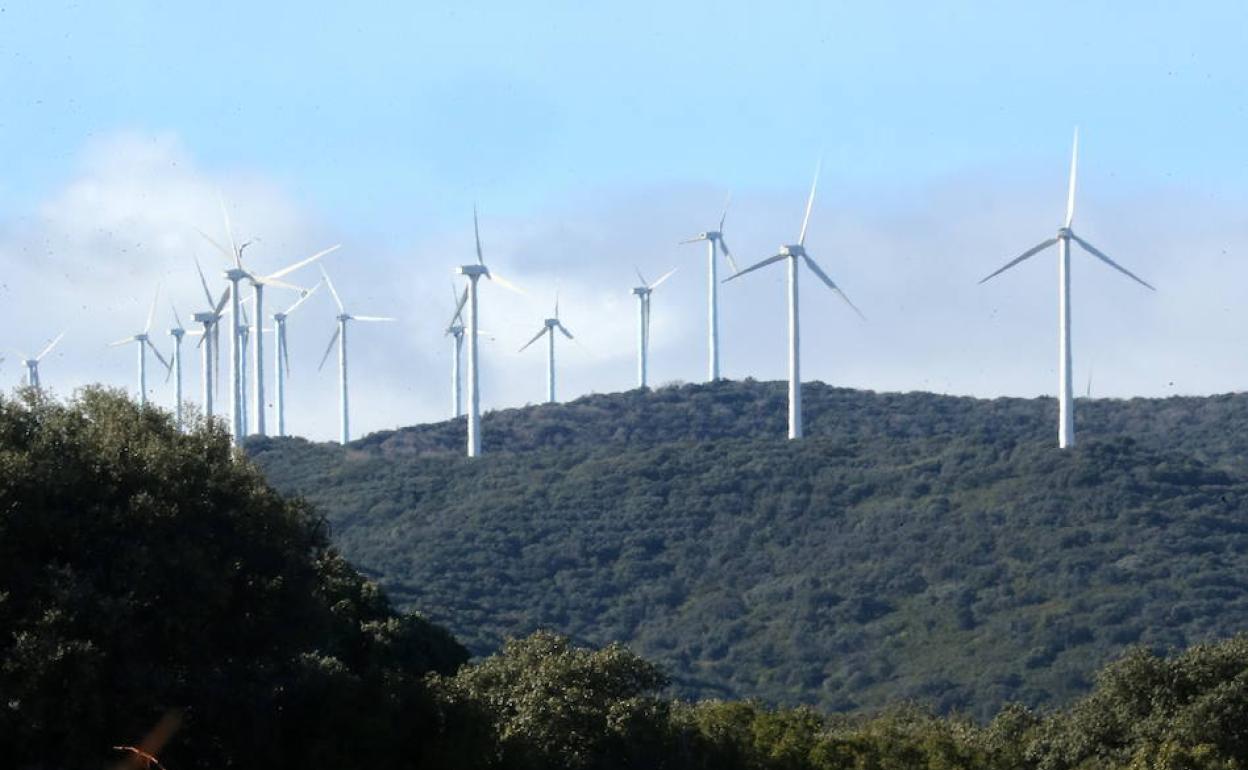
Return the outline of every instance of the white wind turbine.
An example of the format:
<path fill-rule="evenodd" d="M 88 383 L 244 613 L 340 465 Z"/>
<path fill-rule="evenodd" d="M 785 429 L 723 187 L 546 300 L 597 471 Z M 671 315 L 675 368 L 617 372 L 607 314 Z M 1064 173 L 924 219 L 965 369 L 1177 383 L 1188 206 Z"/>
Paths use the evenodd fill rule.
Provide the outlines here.
<path fill-rule="evenodd" d="M 548 336 L 547 395 L 546 403 L 555 403 L 556 399 L 555 346 L 555 330 L 559 331 L 569 339 L 574 339 L 573 335 L 564 327 L 559 318 L 559 303 L 557 293 L 556 296 L 554 310 L 554 317 L 544 319 L 544 324 L 541 330 L 521 348 L 519 353 L 530 346 L 544 335 Z"/>
<path fill-rule="evenodd" d="M 275 395 L 275 410 L 277 422 L 277 435 L 281 437 L 286 435 L 285 426 L 285 386 L 286 380 L 290 373 L 290 367 L 287 341 L 286 322 L 289 316 L 320 288 L 321 283 L 318 282 L 287 309 L 272 316 L 275 322 L 275 348 L 276 352 L 275 361 L 276 390 Z"/>
<path fill-rule="evenodd" d="M 214 300 L 201 267 L 196 259 L 196 266 L 206 300 L 211 310 L 193 314 L 193 320 L 201 325 L 201 329 L 191 333 L 202 337 L 197 345 L 201 350 L 201 394 L 204 416 L 210 418 L 214 416 L 214 391 L 217 380 L 216 369 L 219 362 L 219 322 L 223 316 L 225 305 L 230 296 L 230 286 L 225 289 L 218 300 Z"/>
<path fill-rule="evenodd" d="M 238 285 L 245 278 L 252 284 L 256 318 L 263 319 L 263 287 L 269 285 L 301 291 L 306 289 L 280 281 L 282 277 L 340 248 L 340 243 L 268 275 L 258 275 L 245 269 L 242 260 L 243 251 L 253 240 L 236 246 L 227 210 L 222 200 L 221 207 L 231 249 L 226 249 L 201 231 L 202 235 L 229 259 L 233 266 L 225 272 L 225 277 L 231 283 L 233 312 L 231 343 L 232 384 L 231 393 L 231 411 L 233 416 L 235 443 L 239 444 L 247 429 L 245 405 L 240 402 L 245 396 L 242 373 L 246 366 L 240 346 L 240 325 L 238 307 L 239 300 Z M 253 384 L 253 411 L 256 421 L 257 434 L 264 435 L 266 431 L 263 365 L 263 336 L 257 334 L 252 356 Z"/>
<path fill-rule="evenodd" d="M 188 332 L 183 326 L 175 306 L 171 303 L 170 307 L 173 313 L 176 325 L 168 330 L 168 334 L 173 337 L 174 343 L 172 358 L 172 366 L 167 370 L 166 383 L 172 374 L 175 382 L 175 415 L 176 423 L 179 429 L 184 427 L 183 411 L 182 345 L 183 338 Z"/>
<path fill-rule="evenodd" d="M 800 269 L 799 260 L 803 261 L 813 273 L 848 304 L 860 318 L 866 319 L 844 293 L 808 254 L 804 246 L 820 171 L 818 163 L 810 192 L 797 244 L 782 246 L 778 253 L 730 276 L 726 281 L 731 280 L 770 264 L 783 260 L 788 261 L 789 368 L 789 439 L 801 438 L 803 432 L 800 371 L 800 343 L 798 282 Z"/>
<path fill-rule="evenodd" d="M 468 399 L 469 405 L 467 425 L 467 456 L 472 457 L 480 456 L 481 450 L 478 363 L 479 312 L 478 293 L 478 282 L 482 275 L 506 288 L 519 292 L 518 288 L 488 269 L 484 263 L 479 230 L 477 211 L 474 205 L 474 230 L 477 264 L 462 265 L 456 271 L 468 278 L 467 297 L 460 302 L 459 311 L 466 305 L 469 311 L 467 329 L 468 367 Z"/>
<path fill-rule="evenodd" d="M 154 319 L 155 312 L 159 295 L 159 290 L 151 306 L 143 331 L 129 337 L 110 343 L 111 348 L 132 343 L 137 343 L 138 364 L 138 380 L 139 406 L 145 406 L 147 402 L 146 371 L 146 353 L 148 348 L 164 366 L 168 369 L 170 365 L 160 353 L 150 339 L 149 335 Z"/>
<path fill-rule="evenodd" d="M 339 348 L 340 421 L 340 440 L 344 446 L 349 440 L 349 422 L 347 364 L 347 326 L 349 321 L 382 322 L 397 320 L 389 317 L 364 316 L 348 314 L 327 272 L 321 267 L 324 280 L 339 310 L 336 320 L 337 327 L 330 340 L 317 371 L 323 367 L 337 341 Z"/>
<path fill-rule="evenodd" d="M 739 273 L 738 268 L 724 239 L 723 229 L 731 197 L 725 205 L 718 229 L 704 232 L 680 243 L 707 242 L 708 290 L 708 325 L 709 345 L 708 382 L 713 382 L 719 379 L 718 280 L 717 249 L 721 249 L 734 273 Z"/>
<path fill-rule="evenodd" d="M 64 336 L 66 332 L 62 331 L 59 335 L 46 345 L 38 355 L 31 357 L 23 353 L 19 353 L 26 368 L 26 386 L 34 388 L 40 388 L 40 381 L 38 367 L 41 360 L 48 355 Z"/>
<path fill-rule="evenodd" d="M 675 267 L 652 284 L 648 283 L 646 279 L 641 273 L 639 269 L 635 270 L 642 284 L 632 289 L 632 293 L 638 298 L 638 318 L 639 322 L 638 337 L 638 387 L 644 389 L 647 385 L 651 296 L 651 292 L 677 271 Z"/>
<path fill-rule="evenodd" d="M 1155 291 L 1154 287 L 1115 262 L 1095 247 L 1074 233 L 1071 227 L 1074 217 L 1078 147 L 1078 131 L 1076 127 L 1074 135 L 1065 221 L 1055 236 L 1033 247 L 981 280 L 981 284 L 1054 245 L 1058 245 L 1059 321 L 1058 399 L 1059 403 L 1059 448 L 1073 447 L 1075 443 L 1072 374 L 1070 291 L 1070 246 L 1072 240 L 1095 257 L 1147 288 Z"/>

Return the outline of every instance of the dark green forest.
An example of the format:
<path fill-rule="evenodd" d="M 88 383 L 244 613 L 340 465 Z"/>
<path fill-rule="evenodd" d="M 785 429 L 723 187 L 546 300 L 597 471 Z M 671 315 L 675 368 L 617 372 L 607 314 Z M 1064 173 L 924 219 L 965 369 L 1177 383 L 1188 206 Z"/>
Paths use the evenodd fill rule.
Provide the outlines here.
<path fill-rule="evenodd" d="M 274 490 L 256 466 L 235 453 L 221 424 L 200 422 L 184 434 L 166 412 L 136 405 L 117 392 L 89 389 L 60 404 L 29 390 L 0 401 L 0 764 L 24 770 L 135 769 L 149 767 L 139 751 L 156 755 L 169 770 L 264 768 L 283 770 L 916 770 L 1243 770 L 1248 764 L 1248 635 L 1159 654 L 1147 606 L 1134 607 L 1139 640 L 1097 672 L 1084 675 L 1084 694 L 1059 707 L 1033 709 L 1018 703 L 941 713 L 938 698 L 837 713 L 811 706 L 775 707 L 757 699 L 681 699 L 678 672 L 620 643 L 588 644 L 545 630 L 510 639 L 476 661 L 447 631 L 422 615 L 395 610 L 385 592 L 350 566 L 331 541 L 329 523 L 307 500 Z M 794 544 L 829 537 L 814 524 L 790 533 L 786 522 L 813 500 L 838 500 L 842 533 L 872 529 L 868 516 L 848 513 L 888 482 L 910 477 L 909 500 L 937 496 L 973 468 L 970 454 L 935 443 L 928 450 L 961 458 L 965 465 L 947 467 L 864 443 L 856 449 L 822 438 L 808 451 L 774 440 L 681 443 L 642 452 L 610 474 L 610 454 L 546 450 L 483 461 L 474 474 L 449 457 L 424 457 L 484 486 L 508 492 L 507 464 L 525 457 L 549 509 L 621 498 L 621 484 L 648 495 L 633 517 L 687 493 L 672 477 L 731 459 L 717 477 L 724 511 L 743 489 L 785 488 L 774 506 L 737 514 L 740 551 L 762 531 L 774 566 Z M 1045 508 L 1049 528 L 1083 533 L 1056 550 L 1113 549 L 1107 508 L 1122 508 L 1117 527 L 1173 533 L 1134 553 L 1171 564 L 1135 564 L 1110 595 L 1135 582 L 1154 592 L 1171 583 L 1173 608 L 1193 604 L 1183 593 L 1211 584 L 1176 564 L 1230 564 L 1236 536 L 1230 520 L 1241 484 L 1224 470 L 1120 439 L 1067 455 L 1025 446 L 983 454 L 1015 459 L 1020 476 L 987 469 L 967 486 L 1014 491 L 1023 511 L 1050 492 L 1078 500 L 1093 513 L 1074 518 L 1055 504 Z M 866 551 L 840 556 L 856 584 L 881 587 L 874 600 L 828 583 L 738 578 L 736 602 L 703 605 L 703 638 L 743 623 L 733 609 L 771 602 L 771 624 L 854 626 L 864 635 L 878 622 L 910 612 L 922 596 L 938 596 L 919 563 L 896 585 L 897 557 L 870 568 Z M 1028 616 L 1059 618 L 1081 601 L 1058 596 L 1014 602 L 1030 581 L 1046 587 L 1046 569 L 1035 565 L 1026 580 L 996 571 L 998 590 L 966 604 L 970 614 L 939 619 L 941 604 L 927 599 L 932 638 L 964 631 L 989 650 L 993 614 L 1016 612 L 1019 630 Z M 630 537 L 623 518 L 600 556 L 568 549 L 562 564 L 619 562 L 622 576 L 646 586 L 632 606 L 642 619 L 660 614 L 663 547 Z M 991 561 L 991 545 L 1007 539 L 1008 513 L 958 519 L 958 532 L 910 549 L 918 563 L 964 539 L 977 544 L 960 551 L 975 568 Z M 1026 675 L 1040 682 L 1046 670 L 1100 650 L 1101 627 L 1085 632 L 1040 621 L 1061 644 L 1025 659 Z M 292 441 L 324 473 L 373 468 L 378 456 L 348 448 L 353 459 Z M 1046 565 L 1068 588 L 1100 580 L 1037 547 L 1012 559 Z M 882 505 L 875 540 L 942 528 L 930 522 L 915 528 Z M 1169 619 L 1175 634 L 1222 633 L 1193 608 L 1188 617 Z M 507 540 L 514 559 L 557 526 L 532 520 L 533 537 Z M 1219 528 L 1229 545 L 1187 556 L 1206 528 Z M 855 674 L 846 652 L 808 663 Z M 723 577 L 737 555 L 723 552 L 703 562 Z M 713 513 L 701 531 L 708 545 L 719 536 Z M 810 478 L 789 490 L 777 472 Z M 768 664 L 779 682 L 788 664 L 778 656 Z M 426 479 L 409 490 L 418 499 L 435 483 Z M 963 654 L 952 678 L 974 669 Z M 481 532 L 499 528 L 497 519 L 481 518 Z M 862 474 L 855 492 L 842 477 Z M 960 506 L 978 498 L 946 494 Z M 576 483 L 601 491 L 572 494 Z M 707 576 L 685 571 L 692 586 Z M 493 589 L 510 596 L 500 575 Z M 932 655 L 953 655 L 947 643 Z"/>
<path fill-rule="evenodd" d="M 686 698 L 760 698 L 764 703 L 850 713 L 905 701 L 986 721 L 1011 701 L 1038 708 L 1066 705 L 1090 690 L 1097 670 L 1135 644 L 1161 653 L 1248 630 L 1248 477 L 1244 476 L 1248 396 L 1079 401 L 1080 446 L 1069 453 L 1055 450 L 1056 403 L 1051 399 L 980 400 L 923 394 L 882 394 L 806 385 L 807 440 L 784 441 L 784 385 L 746 381 L 636 391 L 485 415 L 485 456 L 472 463 L 461 457 L 462 420 L 371 435 L 347 447 L 296 440 L 252 440 L 247 449 L 277 489 L 304 496 L 328 517 L 336 545 L 399 604 L 449 628 L 476 656 L 496 652 L 505 638 L 549 628 L 593 647 L 620 641 L 667 671 L 673 693 Z"/>

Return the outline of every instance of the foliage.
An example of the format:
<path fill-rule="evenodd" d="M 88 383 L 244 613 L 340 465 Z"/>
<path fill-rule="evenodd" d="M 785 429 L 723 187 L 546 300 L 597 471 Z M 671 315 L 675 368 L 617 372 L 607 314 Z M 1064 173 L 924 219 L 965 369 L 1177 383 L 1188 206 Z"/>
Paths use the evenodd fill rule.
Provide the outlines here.
<path fill-rule="evenodd" d="M 371 759 L 398 754 L 409 737 L 399 727 L 430 706 L 420 678 L 428 671 L 452 672 L 467 654 L 448 634 L 419 617 L 394 613 L 376 585 L 363 580 L 328 543 L 323 522 L 304 502 L 284 498 L 268 486 L 251 463 L 235 461 L 229 440 L 219 425 L 202 423 L 182 434 L 165 412 L 138 407 L 117 393 L 90 388 L 66 405 L 47 401 L 33 391 L 0 402 L 0 747 L 6 767 L 93 767 L 115 744 L 136 744 L 164 714 L 181 714 L 184 727 L 164 759 L 170 767 L 284 766 L 306 768 L 372 767 Z"/>
<path fill-rule="evenodd" d="M 783 390 L 774 384 L 722 383 L 633 392 L 486 416 L 486 441 L 517 441 L 472 462 L 444 450 L 432 437 L 462 433 L 462 421 L 375 435 L 344 448 L 295 440 L 255 440 L 248 449 L 277 488 L 305 496 L 331 519 L 336 544 L 401 603 L 450 628 L 478 656 L 496 651 L 504 638 L 550 628 L 593 646 L 621 641 L 670 672 L 675 693 L 686 698 L 760 698 L 765 702 L 848 711 L 910 701 L 987 720 L 1011 700 L 1034 708 L 1068 703 L 1089 690 L 1096 669 L 1135 643 L 1164 651 L 1248 629 L 1248 482 L 1238 468 L 1248 425 L 1248 396 L 1079 403 L 1083 442 L 1073 452 L 1054 451 L 1052 400 L 977 400 L 922 394 L 873 394 L 807 385 L 810 436 L 801 442 L 783 441 Z"/>

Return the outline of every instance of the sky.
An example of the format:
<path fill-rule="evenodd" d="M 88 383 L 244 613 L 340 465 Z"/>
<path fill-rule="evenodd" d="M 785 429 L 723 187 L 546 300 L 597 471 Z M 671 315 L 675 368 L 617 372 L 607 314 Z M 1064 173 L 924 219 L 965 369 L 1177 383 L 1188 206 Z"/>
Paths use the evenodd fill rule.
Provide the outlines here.
<path fill-rule="evenodd" d="M 0 384 L 18 385 L 22 358 L 65 329 L 65 339 L 40 367 L 44 385 L 63 395 L 94 381 L 135 390 L 134 353 L 106 345 L 140 330 L 159 286 L 155 337 L 167 354 L 174 305 L 184 321 L 204 304 L 192 259 L 201 259 L 218 291 L 223 260 L 196 230 L 223 239 L 222 198 L 253 269 L 267 273 L 338 242 L 324 263 L 351 313 L 396 316 L 397 322 L 352 327 L 352 434 L 445 418 L 449 409 L 453 267 L 473 259 L 472 209 L 479 206 L 486 261 L 526 293 L 482 288 L 482 401 L 487 410 L 539 402 L 545 391 L 542 348 L 518 351 L 560 299 L 561 318 L 577 339 L 558 347 L 560 399 L 635 385 L 635 267 L 651 278 L 678 267 L 654 297 L 652 383 L 691 382 L 705 378 L 705 252 L 677 242 L 715 225 L 730 193 L 726 237 L 740 261 L 753 262 L 796 238 L 815 161 L 824 165 L 806 246 L 869 319 L 863 322 L 808 274 L 801 279 L 804 378 L 875 390 L 1037 396 L 1056 389 L 1056 252 L 1047 252 L 982 286 L 976 281 L 1055 231 L 1062 219 L 1072 131 L 1079 125 L 1081 150 L 1076 231 L 1159 289 L 1151 293 L 1081 253 L 1073 265 L 1075 380 L 1100 398 L 1239 391 L 1248 380 L 1242 296 L 1248 283 L 1248 54 L 1242 43 L 1248 6 L 1231 2 L 861 3 L 305 3 L 0 2 Z M 721 287 L 724 376 L 781 379 L 786 373 L 784 272 L 777 265 Z M 337 422 L 333 359 L 317 372 L 337 311 L 323 290 L 292 316 L 289 426 L 312 439 L 333 438 Z M 169 406 L 173 387 L 153 375 L 149 398 Z M 271 289 L 269 310 L 291 304 L 297 295 Z M 197 395 L 198 367 L 188 361 L 185 388 Z M 320 275 L 310 268 L 289 278 L 310 287 Z"/>

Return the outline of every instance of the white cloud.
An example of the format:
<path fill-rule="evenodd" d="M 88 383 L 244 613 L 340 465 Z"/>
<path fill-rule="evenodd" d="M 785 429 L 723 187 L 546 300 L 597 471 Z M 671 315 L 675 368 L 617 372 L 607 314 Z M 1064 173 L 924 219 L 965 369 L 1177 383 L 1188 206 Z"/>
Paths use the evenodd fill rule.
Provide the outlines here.
<path fill-rule="evenodd" d="M 186 318 L 204 304 L 190 260 L 197 253 L 218 286 L 222 259 L 194 230 L 224 238 L 217 197 L 224 194 L 240 238 L 260 238 L 245 256 L 258 271 L 275 269 L 335 241 L 345 247 L 325 261 L 350 312 L 398 316 L 399 324 L 354 324 L 351 359 L 353 434 L 443 417 L 449 407 L 450 340 L 442 335 L 451 308 L 452 267 L 473 258 L 471 213 L 402 247 L 382 246 L 251 169 L 203 169 L 176 137 L 121 134 L 87 147 L 75 177 L 34 211 L 0 224 L 0 259 L 6 267 L 0 310 L 9 346 L 32 351 L 64 327 L 70 334 L 43 367 L 43 381 L 62 393 L 94 380 L 133 387 L 133 356 L 104 344 L 139 330 L 158 281 Z M 923 389 L 980 395 L 1052 393 L 1056 381 L 1056 254 L 1049 251 L 980 287 L 977 280 L 1031 244 L 1050 236 L 1059 221 L 1064 189 L 1059 170 L 1041 179 L 962 178 L 932 189 L 878 191 L 864 198 L 838 188 L 833 169 L 826 172 L 807 243 L 812 253 L 871 320 L 864 325 L 807 272 L 802 278 L 804 378 L 883 390 Z M 522 296 L 482 283 L 482 324 L 495 338 L 483 342 L 483 405 L 494 409 L 542 400 L 546 365 L 541 345 L 517 352 L 550 312 L 559 291 L 562 318 L 578 341 L 559 340 L 560 397 L 631 388 L 635 379 L 634 264 L 651 276 L 680 267 L 654 297 L 652 381 L 699 380 L 705 375 L 705 251 L 676 242 L 716 223 L 725 190 L 690 187 L 619 191 L 590 190 L 578 201 L 552 204 L 534 219 L 517 219 L 482 206 L 481 226 L 487 264 L 528 291 Z M 1248 235 L 1242 204 L 1176 190 L 1144 191 L 1127 200 L 1099 196 L 1092 166 L 1082 184 L 1076 230 L 1161 289 L 1148 293 L 1085 254 L 1074 255 L 1075 373 L 1081 390 L 1091 368 L 1095 395 L 1118 396 L 1227 391 L 1246 381 L 1239 297 L 1248 272 L 1242 258 Z M 721 287 L 724 374 L 781 379 L 786 367 L 784 269 L 777 265 Z M 331 361 L 319 375 L 315 369 L 333 328 L 333 303 L 324 291 L 290 322 L 293 370 L 288 421 L 291 429 L 318 439 L 336 436 L 336 384 Z M 739 261 L 751 262 L 796 236 L 804 200 L 801 179 L 790 190 L 738 190 L 726 229 Z M 167 404 L 172 390 L 154 378 L 151 397 Z M 14 384 L 22 371 L 12 355 L 1 371 Z M 198 365 L 188 369 L 187 392 L 197 394 Z M 271 292 L 269 312 L 294 298 Z M 162 301 L 157 326 L 170 326 L 168 304 Z M 295 279 L 309 285 L 318 275 L 309 270 Z"/>

